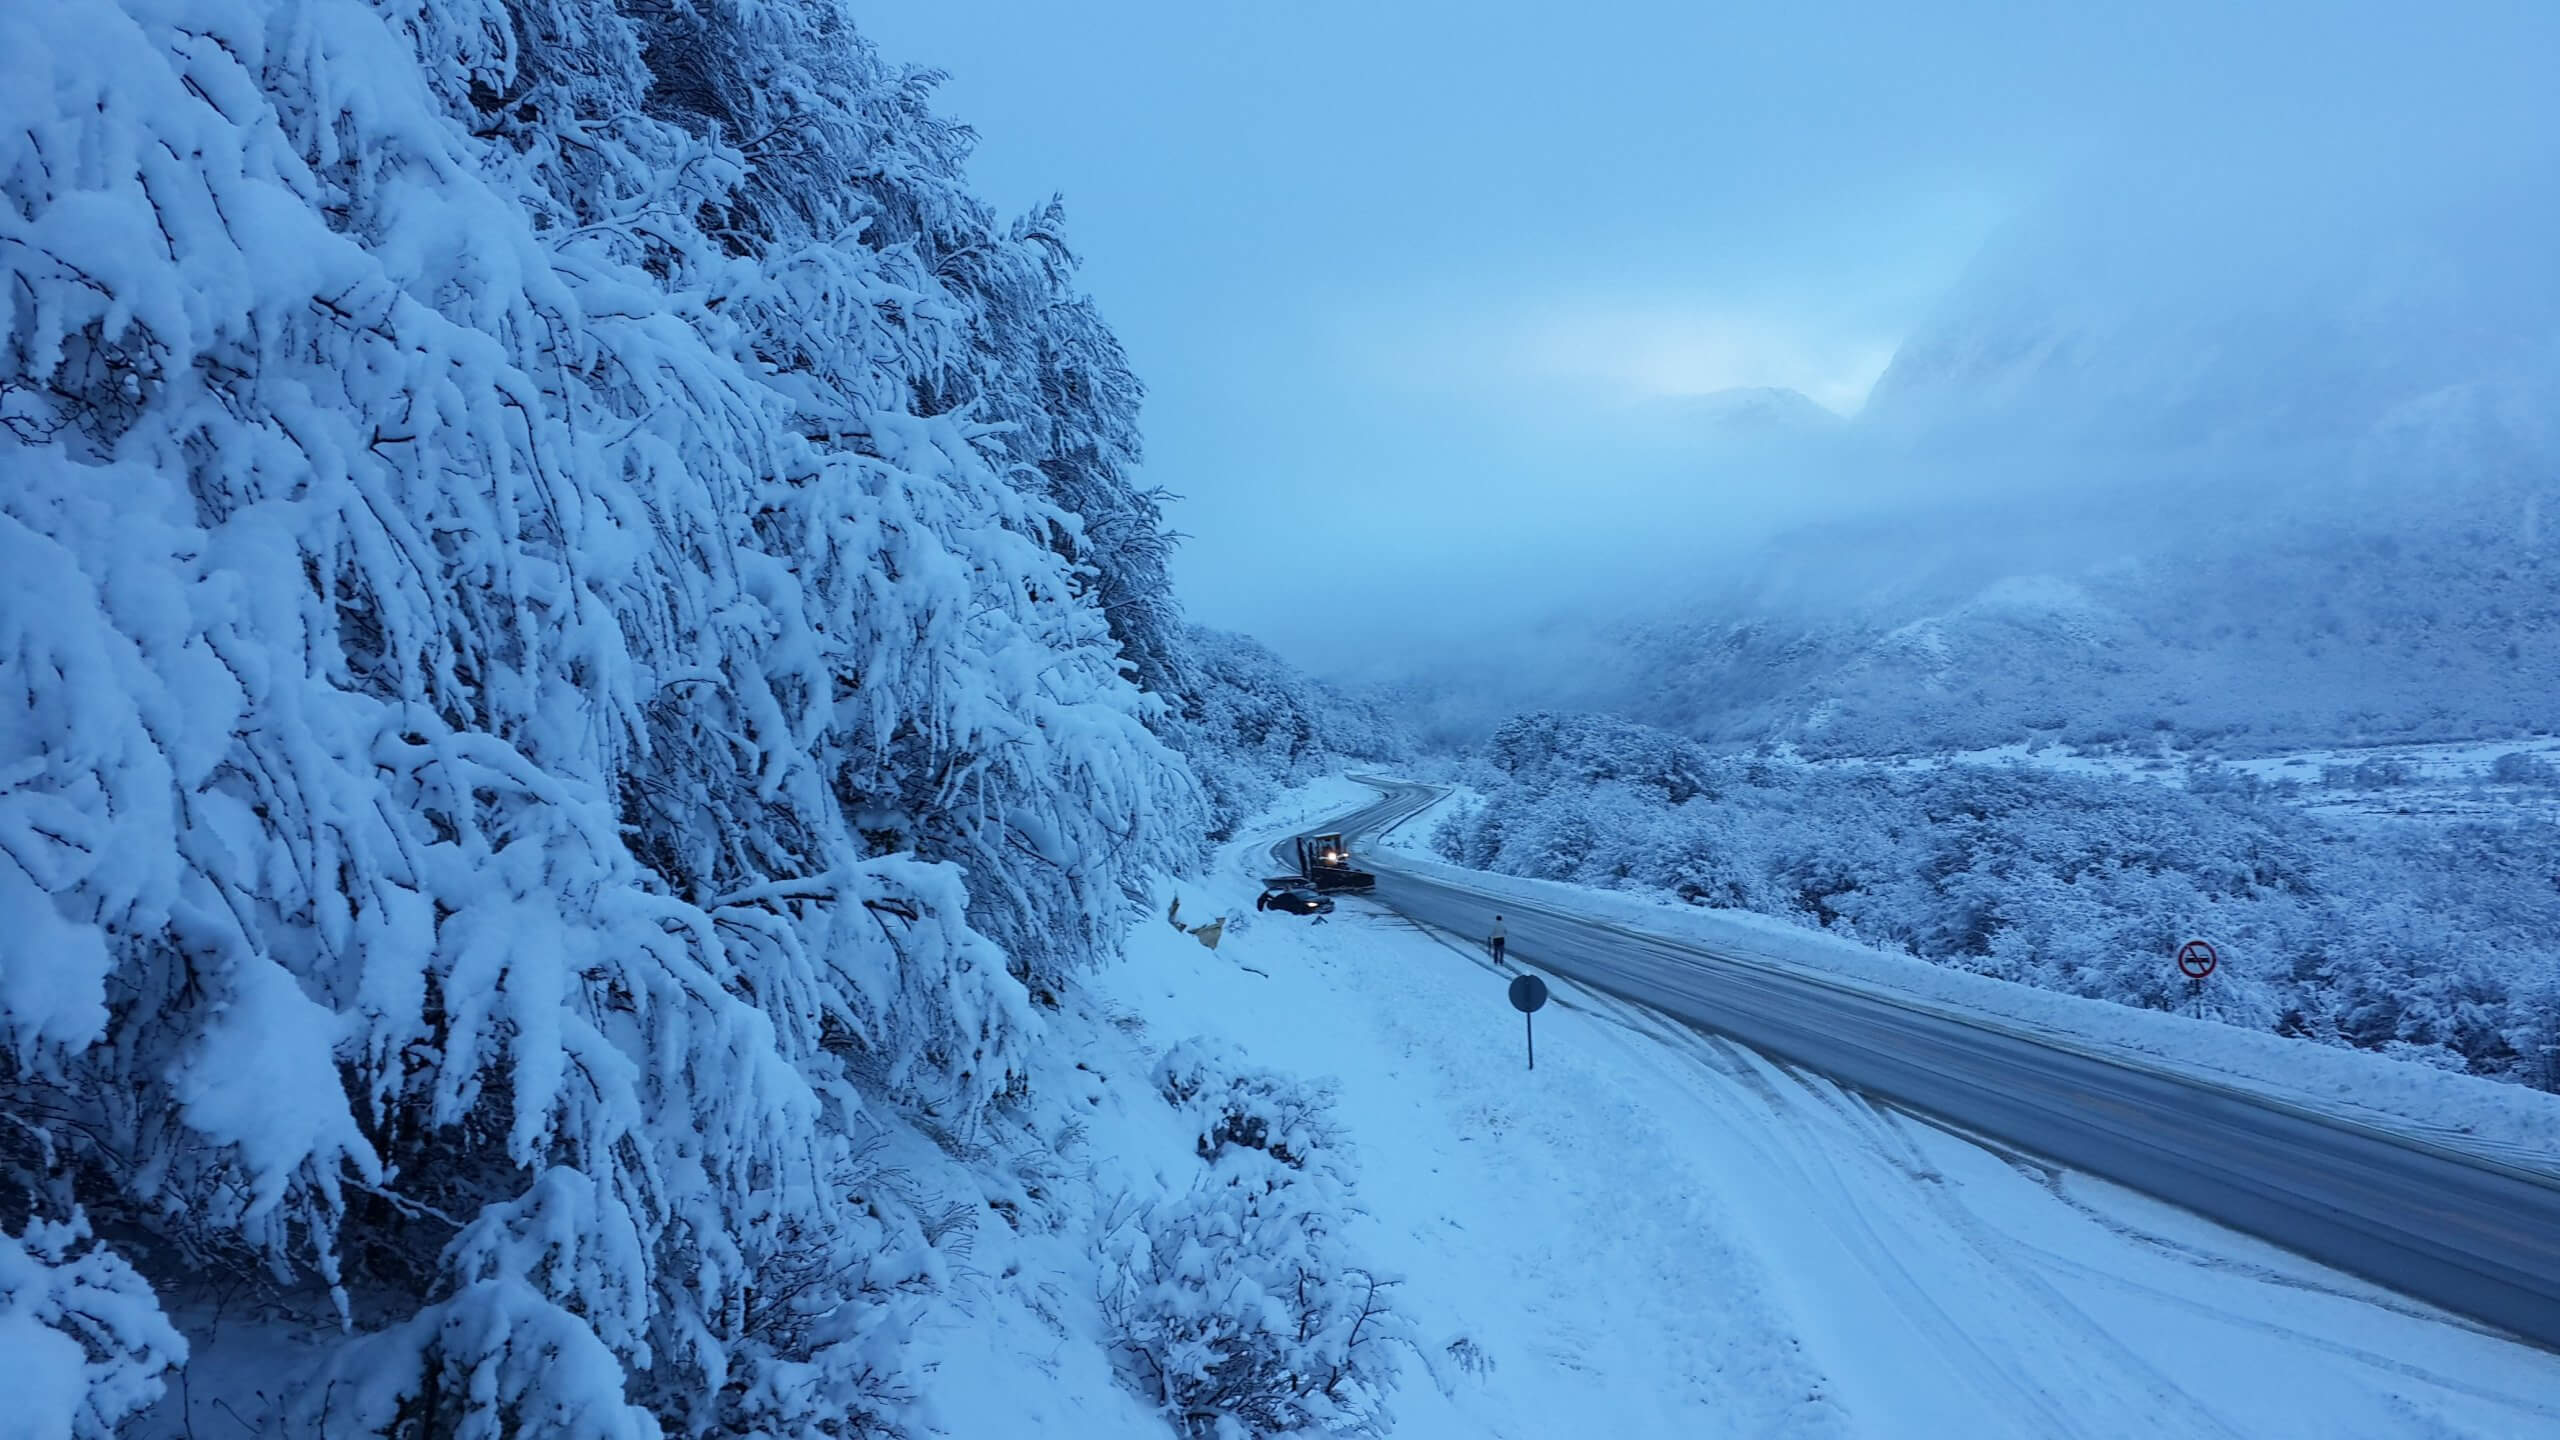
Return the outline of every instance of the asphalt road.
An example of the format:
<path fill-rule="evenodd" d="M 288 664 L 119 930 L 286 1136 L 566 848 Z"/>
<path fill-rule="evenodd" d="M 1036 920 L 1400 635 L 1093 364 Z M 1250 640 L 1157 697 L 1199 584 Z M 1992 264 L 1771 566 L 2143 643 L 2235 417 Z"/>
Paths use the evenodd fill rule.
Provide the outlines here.
<path fill-rule="evenodd" d="M 1361 845 L 1431 803 L 1431 787 L 1380 781 L 1382 801 L 1323 827 L 1352 835 L 1356 863 L 1379 875 L 1373 900 L 1424 924 L 1481 937 L 1498 909 L 1505 918 L 1512 959 L 1615 994 L 1941 1120 L 2151 1195 L 2345 1271 L 2560 1351 L 2560 1180 L 2194 1077 L 2064 1047 L 1997 1025 L 1629 928 L 1515 894 L 1500 894 L 1405 869 L 1373 845 Z"/>

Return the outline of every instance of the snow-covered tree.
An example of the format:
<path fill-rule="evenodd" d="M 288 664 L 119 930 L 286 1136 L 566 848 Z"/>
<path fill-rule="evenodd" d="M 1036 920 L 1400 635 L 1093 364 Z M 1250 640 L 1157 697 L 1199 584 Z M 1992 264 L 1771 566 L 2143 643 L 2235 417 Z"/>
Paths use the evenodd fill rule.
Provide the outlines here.
<path fill-rule="evenodd" d="M 238 1282 L 331 1339 L 277 1416 L 314 1434 L 841 1435 L 900 1426 L 906 1305 L 946 1264 L 911 1208 L 853 1195 L 867 1136 L 1019 1106 L 1044 1005 L 1134 917 L 1147 875 L 1194 851 L 1202 808 L 1185 765 L 1149 731 L 1177 651 L 1154 498 L 1135 484 L 1135 382 L 1071 278 L 1054 208 L 1006 225 L 962 185 L 967 132 L 929 109 L 931 75 L 885 66 L 830 0 L 58 0 L 0 16 L 0 704 L 0 1116 L 0 1329 L 87 1366 L 48 1376 L 76 1433 L 102 1433 L 145 1404 L 180 1345 L 151 1304 Z"/>

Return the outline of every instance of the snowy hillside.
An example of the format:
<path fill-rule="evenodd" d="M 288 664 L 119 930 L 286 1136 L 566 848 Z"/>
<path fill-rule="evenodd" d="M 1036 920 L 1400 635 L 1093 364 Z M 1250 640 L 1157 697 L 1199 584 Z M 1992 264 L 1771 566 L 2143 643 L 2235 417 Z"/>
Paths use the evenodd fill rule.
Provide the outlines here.
<path fill-rule="evenodd" d="M 1983 514 L 1978 534 L 1934 539 L 1888 523 L 1833 526 L 1797 537 L 1680 614 L 1621 630 L 1602 643 L 1602 687 L 1578 700 L 1724 743 L 1788 742 L 1816 754 L 1886 754 L 1965 750 L 2037 738 L 2078 745 L 2174 745 L 2243 754 L 2311 747 L 2523 736 L 2560 728 L 2560 601 L 2539 532 L 2540 498 L 2526 494 L 2500 516 L 2413 516 L 2408 506 L 2346 523 L 2315 517 L 2287 527 L 2260 518 L 2183 540 L 2130 520 L 2114 542 L 2040 534 L 2031 513 Z M 1840 593 L 1810 598 L 1830 578 Z"/>
<path fill-rule="evenodd" d="M 1675 437 L 1705 452 L 1760 449 L 1836 435 L 1847 423 L 1844 418 L 1801 392 L 1783 387 L 1737 387 L 1694 396 L 1670 397 L 1649 401 L 1634 419 L 1638 429 L 1654 431 L 1657 442 Z"/>
<path fill-rule="evenodd" d="M 244 1423 L 264 1434 L 897 1434 L 929 1420 L 916 1341 L 970 1306 L 970 1236 L 1079 1223 L 1101 1199 L 1056 1158 L 1072 1119 L 1055 1047 L 1095 1019 L 1073 988 L 1148 907 L 1157 876 L 1198 856 L 1210 809 L 1178 745 L 1240 774 L 1268 765 L 1175 713 L 1225 692 L 1198 672 L 1166 583 L 1158 496 L 1135 483 L 1137 382 L 1074 280 L 1055 205 L 1004 222 L 962 184 L 969 133 L 928 107 L 933 77 L 884 64 L 832 5 L 72 1 L 0 9 L 0 670 L 15 715 L 0 750 L 0 1354 L 13 1434 L 104 1436 L 141 1411 L 152 1434 Z"/>
<path fill-rule="evenodd" d="M 1225 841 L 1243 819 L 1266 808 L 1287 787 L 1314 779 L 1347 759 L 1392 763 L 1410 760 L 1416 744 L 1402 723 L 1378 704 L 1302 674 L 1251 637 L 1194 626 L 1186 631 L 1185 674 L 1168 727 L 1191 757 L 1213 812 L 1209 841 Z"/>
<path fill-rule="evenodd" d="M 1444 743 L 1473 743 L 1515 708 L 1608 711 L 1726 745 L 1782 743 L 1816 755 L 1885 755 L 1965 751 L 2024 741 L 2265 754 L 2328 746 L 2515 738 L 2560 731 L 2560 595 L 2546 517 L 2560 512 L 2560 465 L 2494 440 L 2450 398 L 2455 417 L 2422 432 L 2404 415 L 2367 445 L 2364 470 L 2233 495 L 2214 470 L 2181 464 L 2067 496 L 1970 496 L 1804 527 L 1706 571 L 1687 595 L 1639 597 L 1515 632 L 1495 658 L 1456 654 L 1424 660 L 1389 695 L 1417 728 Z"/>

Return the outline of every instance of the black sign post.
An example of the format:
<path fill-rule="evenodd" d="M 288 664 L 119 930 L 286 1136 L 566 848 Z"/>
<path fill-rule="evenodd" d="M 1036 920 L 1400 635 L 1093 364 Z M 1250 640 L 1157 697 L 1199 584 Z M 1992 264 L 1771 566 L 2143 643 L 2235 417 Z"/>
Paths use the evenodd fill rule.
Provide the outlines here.
<path fill-rule="evenodd" d="M 1534 1028 L 1531 1016 L 1548 1000 L 1548 988 L 1542 979 L 1532 974 L 1522 974 L 1512 980 L 1508 988 L 1509 1002 L 1523 1014 L 1527 1045 L 1528 1068 L 1534 1070 Z"/>

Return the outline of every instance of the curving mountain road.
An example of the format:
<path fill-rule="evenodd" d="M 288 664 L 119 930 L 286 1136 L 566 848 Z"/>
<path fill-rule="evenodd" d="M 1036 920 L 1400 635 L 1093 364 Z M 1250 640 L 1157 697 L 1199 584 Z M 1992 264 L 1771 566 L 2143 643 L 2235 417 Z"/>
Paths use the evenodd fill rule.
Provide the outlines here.
<path fill-rule="evenodd" d="M 1553 903 L 1420 873 L 1367 845 L 1359 862 L 1379 875 L 1374 901 L 1426 925 L 1480 937 L 1497 909 L 1505 916 L 1513 958 L 1658 1010 L 1899 1104 L 2155 1196 L 2206 1217 L 2538 1344 L 2560 1350 L 2560 1179 L 2190 1076 L 2068 1047 L 1985 1020 L 1574 913 Z M 1436 799 L 1434 787 L 1377 780 L 1381 801 L 1325 826 L 1360 838 L 1379 836 Z"/>

